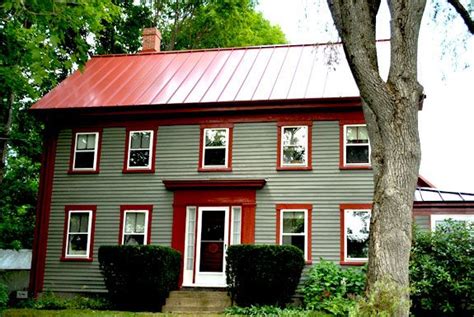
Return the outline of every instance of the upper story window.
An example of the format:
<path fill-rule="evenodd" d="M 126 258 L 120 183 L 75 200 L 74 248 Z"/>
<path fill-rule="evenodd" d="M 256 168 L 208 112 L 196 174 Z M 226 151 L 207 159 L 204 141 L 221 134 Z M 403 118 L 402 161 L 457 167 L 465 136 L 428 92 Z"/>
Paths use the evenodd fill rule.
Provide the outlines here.
<path fill-rule="evenodd" d="M 94 220 L 95 206 L 71 206 L 66 208 L 66 213 L 64 245 L 64 255 L 63 260 L 83 260 L 92 261 L 92 245 L 94 225 Z"/>
<path fill-rule="evenodd" d="M 366 124 L 354 124 L 352 125 L 344 125 L 344 166 L 349 167 L 358 167 L 368 167 L 370 164 L 370 147 L 368 133 Z"/>
<path fill-rule="evenodd" d="M 290 169 L 288 170 L 297 169 L 311 169 L 311 125 L 279 125 L 278 142 L 278 156 L 277 169 L 281 170 Z"/>
<path fill-rule="evenodd" d="M 199 170 L 202 171 L 231 171 L 231 155 L 232 151 L 231 147 L 232 137 L 232 126 L 215 126 L 217 127 L 202 128 L 201 133 L 202 134 L 201 141 L 201 154 Z"/>
<path fill-rule="evenodd" d="M 435 231 L 438 226 L 440 226 L 445 225 L 448 220 L 452 221 L 453 222 L 462 222 L 473 223 L 474 225 L 474 214 L 432 214 L 430 217 L 431 227 L 431 231 Z"/>
<path fill-rule="evenodd" d="M 360 263 L 366 262 L 368 258 L 369 238 L 370 216 L 370 209 L 365 206 L 350 206 L 347 208 L 341 206 L 341 230 L 343 231 L 341 234 L 341 252 L 342 258 L 341 260 L 343 264 Z M 351 207 L 356 207 L 362 209 L 356 209 Z"/>
<path fill-rule="evenodd" d="M 123 206 L 122 209 L 121 222 L 122 226 L 121 231 L 120 243 L 124 245 L 147 245 L 150 241 L 149 237 L 150 218 L 151 214 L 152 206 Z"/>
<path fill-rule="evenodd" d="M 74 135 L 74 141 L 72 157 L 71 172 L 98 172 L 99 149 L 100 145 L 100 131 L 95 131 L 93 132 L 76 132 Z"/>
<path fill-rule="evenodd" d="M 123 172 L 153 172 L 154 168 L 154 130 L 127 130 L 127 142 L 126 165 Z"/>
<path fill-rule="evenodd" d="M 287 204 L 277 205 L 277 243 L 281 245 L 292 245 L 298 248 L 303 252 L 305 260 L 308 261 L 311 259 L 311 227 L 310 223 L 311 213 L 311 205 Z"/>

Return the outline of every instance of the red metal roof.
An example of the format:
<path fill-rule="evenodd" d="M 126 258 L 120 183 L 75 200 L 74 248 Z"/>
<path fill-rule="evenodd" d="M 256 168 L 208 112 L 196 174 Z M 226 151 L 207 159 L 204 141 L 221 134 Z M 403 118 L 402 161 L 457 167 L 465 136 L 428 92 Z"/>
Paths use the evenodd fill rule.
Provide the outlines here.
<path fill-rule="evenodd" d="M 185 51 L 163 52 L 145 54 L 96 56 L 87 62 L 83 70 L 75 72 L 35 104 L 31 109 L 54 109 L 177 104 L 211 103 L 249 101 L 307 99 L 317 98 L 359 96 L 358 90 L 352 78 L 340 44 L 291 45 Z M 327 50 L 338 51 L 340 61 L 337 66 L 329 61 L 335 56 Z"/>

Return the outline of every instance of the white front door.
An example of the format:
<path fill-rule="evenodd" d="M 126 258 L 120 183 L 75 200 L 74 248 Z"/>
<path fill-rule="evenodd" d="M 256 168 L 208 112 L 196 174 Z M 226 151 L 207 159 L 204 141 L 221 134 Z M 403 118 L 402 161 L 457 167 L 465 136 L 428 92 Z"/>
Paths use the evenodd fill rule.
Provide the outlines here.
<path fill-rule="evenodd" d="M 226 287 L 225 262 L 225 256 L 227 248 L 229 244 L 229 207 L 198 207 L 198 222 L 196 242 L 195 286 Z"/>

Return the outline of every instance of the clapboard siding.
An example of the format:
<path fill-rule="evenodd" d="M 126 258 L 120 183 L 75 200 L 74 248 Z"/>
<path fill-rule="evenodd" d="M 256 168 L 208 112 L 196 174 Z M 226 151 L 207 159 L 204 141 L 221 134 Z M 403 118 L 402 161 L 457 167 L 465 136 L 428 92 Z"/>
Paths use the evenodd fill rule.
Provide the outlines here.
<path fill-rule="evenodd" d="M 68 175 L 71 140 L 71 129 L 62 130 L 59 135 L 54 179 L 44 287 L 53 291 L 68 292 L 99 292 L 104 290 L 101 274 L 98 269 L 97 252 L 100 245 L 118 243 L 120 204 L 153 204 L 151 240 L 152 244 L 171 245 L 171 237 L 173 193 L 165 190 L 162 180 L 167 179 L 266 178 L 267 183 L 263 189 L 257 191 L 256 226 L 256 243 L 275 243 L 276 230 L 275 205 L 279 203 L 304 203 L 313 205 L 312 220 L 312 254 L 314 261 L 322 258 L 339 262 L 340 227 L 339 218 L 339 204 L 344 203 L 370 203 L 372 195 L 372 172 L 368 170 L 339 170 L 339 123 L 335 121 L 315 121 L 313 125 L 313 171 L 276 171 L 277 126 L 275 122 L 257 123 L 236 123 L 234 128 L 232 172 L 216 173 L 198 173 L 200 127 L 196 125 L 160 126 L 157 131 L 156 170 L 154 174 L 122 174 L 125 142 L 125 128 L 104 128 L 102 139 L 102 150 L 99 174 L 81 175 Z M 94 261 L 89 263 L 69 262 L 60 262 L 63 239 L 64 217 L 64 205 L 95 204 L 97 209 L 94 250 Z"/>
<path fill-rule="evenodd" d="M 415 217 L 415 223 L 420 230 L 428 231 L 431 230 L 430 217 L 429 215 L 419 215 Z"/>

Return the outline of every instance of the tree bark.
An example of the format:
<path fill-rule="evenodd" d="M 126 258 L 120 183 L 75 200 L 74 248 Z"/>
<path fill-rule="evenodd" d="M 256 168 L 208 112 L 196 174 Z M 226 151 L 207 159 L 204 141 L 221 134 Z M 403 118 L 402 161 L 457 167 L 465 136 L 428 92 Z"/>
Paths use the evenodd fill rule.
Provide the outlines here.
<path fill-rule="evenodd" d="M 394 282 L 401 293 L 393 301 L 408 302 L 409 294 L 409 280 L 408 271 L 411 240 L 413 198 L 417 180 L 421 155 L 418 131 L 418 110 L 423 96 L 423 89 L 417 80 L 417 46 L 419 30 L 426 0 L 413 0 L 409 1 L 397 0 L 388 1 L 391 15 L 391 42 L 390 69 L 387 82 L 381 78 L 378 67 L 375 34 L 376 15 L 380 5 L 380 0 L 351 1 L 343 0 L 327 0 L 344 47 L 345 54 L 363 100 L 363 110 L 368 129 L 372 152 L 371 159 L 374 175 L 374 194 L 370 228 L 369 257 L 366 293 L 374 292 L 380 283 Z M 400 305 L 396 316 L 409 316 L 409 306 Z"/>
<path fill-rule="evenodd" d="M 448 0 L 448 3 L 450 3 L 459 15 L 460 15 L 468 29 L 472 36 L 473 34 L 474 36 L 474 21 L 471 17 L 467 9 L 457 0 Z"/>

